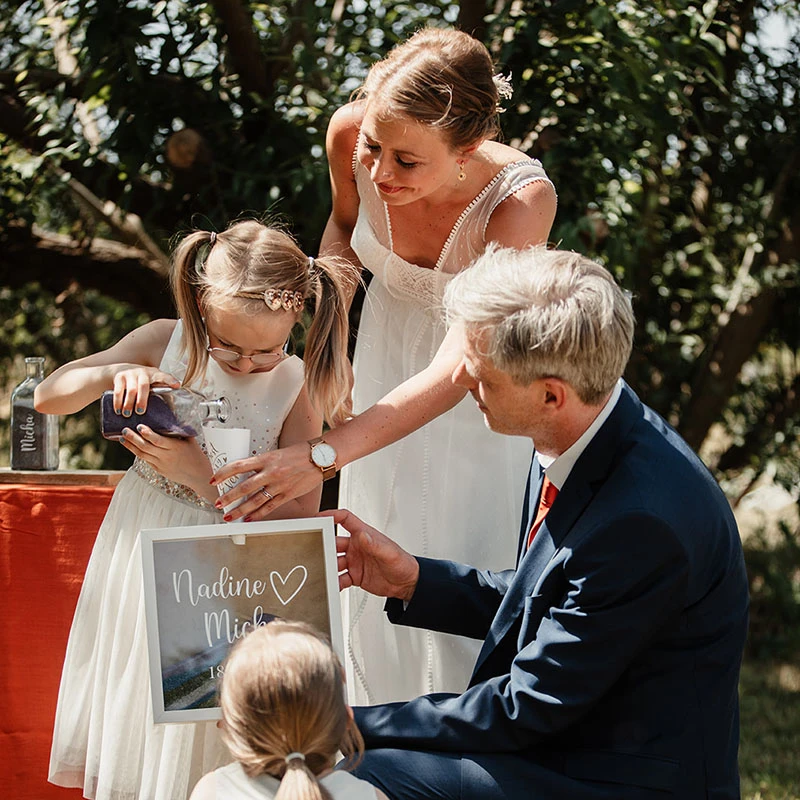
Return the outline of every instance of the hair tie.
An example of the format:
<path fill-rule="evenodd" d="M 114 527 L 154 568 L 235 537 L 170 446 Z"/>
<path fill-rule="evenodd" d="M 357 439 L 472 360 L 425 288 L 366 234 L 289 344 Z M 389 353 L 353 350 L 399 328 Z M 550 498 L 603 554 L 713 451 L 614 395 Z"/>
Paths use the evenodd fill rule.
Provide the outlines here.
<path fill-rule="evenodd" d="M 304 762 L 307 760 L 304 754 L 299 752 L 291 752 L 285 756 L 285 762 L 289 765 L 291 761 L 298 759 Z"/>
<path fill-rule="evenodd" d="M 197 249 L 195 259 L 195 271 L 198 276 L 203 277 L 205 272 L 205 265 L 211 249 L 212 249 L 216 241 L 217 233 L 213 231 L 209 233 L 209 239 L 207 243 L 200 244 Z"/>

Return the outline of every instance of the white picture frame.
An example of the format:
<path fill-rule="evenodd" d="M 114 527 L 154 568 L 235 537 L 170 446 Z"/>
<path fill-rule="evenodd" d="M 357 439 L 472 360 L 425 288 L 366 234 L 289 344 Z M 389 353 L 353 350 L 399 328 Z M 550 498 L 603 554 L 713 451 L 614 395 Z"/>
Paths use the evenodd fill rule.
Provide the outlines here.
<path fill-rule="evenodd" d="M 254 626 L 264 624 L 277 617 L 308 622 L 329 637 L 334 650 L 344 664 L 343 634 L 339 597 L 334 523 L 331 517 L 310 518 L 141 530 L 140 534 L 144 585 L 144 598 L 153 719 L 157 723 L 179 723 L 217 720 L 222 717 L 215 692 L 222 665 L 232 644 Z"/>

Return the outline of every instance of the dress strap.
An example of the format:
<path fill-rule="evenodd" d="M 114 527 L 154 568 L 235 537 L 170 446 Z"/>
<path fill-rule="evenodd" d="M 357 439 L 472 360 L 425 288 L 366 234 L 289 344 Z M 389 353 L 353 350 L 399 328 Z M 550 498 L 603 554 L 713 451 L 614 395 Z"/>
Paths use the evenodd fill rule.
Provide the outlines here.
<path fill-rule="evenodd" d="M 493 213 L 496 208 L 509 197 L 531 183 L 538 181 L 543 181 L 551 185 L 555 192 L 555 187 L 550 179 L 547 175 L 540 161 L 536 159 L 531 159 L 526 162 L 519 162 L 509 165 L 511 167 L 527 167 L 528 169 L 521 170 L 521 174 L 515 179 L 508 179 L 504 187 L 504 191 L 495 197 L 490 207 L 489 216 Z"/>
<path fill-rule="evenodd" d="M 358 140 L 361 134 L 360 127 L 356 138 L 356 142 L 353 150 L 351 162 L 351 167 L 353 176 L 355 179 L 357 165 L 358 163 L 357 157 L 358 145 Z"/>

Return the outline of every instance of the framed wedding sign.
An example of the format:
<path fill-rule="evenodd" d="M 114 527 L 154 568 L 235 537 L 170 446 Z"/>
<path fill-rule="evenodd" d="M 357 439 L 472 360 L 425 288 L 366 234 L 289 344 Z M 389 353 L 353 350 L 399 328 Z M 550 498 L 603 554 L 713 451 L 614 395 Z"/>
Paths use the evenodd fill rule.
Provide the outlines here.
<path fill-rule="evenodd" d="M 330 517 L 141 530 L 145 609 L 154 722 L 190 722 L 220 719 L 216 683 L 224 667 L 223 662 L 233 643 L 254 628 L 277 618 L 305 621 L 327 635 L 340 659 L 344 660 L 334 527 Z"/>

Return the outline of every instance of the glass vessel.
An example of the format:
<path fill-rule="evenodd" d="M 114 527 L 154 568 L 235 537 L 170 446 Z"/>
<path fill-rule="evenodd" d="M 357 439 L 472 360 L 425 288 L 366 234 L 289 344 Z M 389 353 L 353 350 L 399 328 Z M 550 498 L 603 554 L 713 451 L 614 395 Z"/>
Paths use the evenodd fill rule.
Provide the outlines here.
<path fill-rule="evenodd" d="M 127 428 L 135 429 L 137 425 L 144 424 L 160 435 L 181 438 L 187 438 L 197 436 L 205 422 L 212 421 L 225 422 L 230 414 L 230 402 L 224 397 L 210 399 L 199 393 L 185 388 L 174 389 L 167 387 L 151 387 L 145 412 L 141 414 L 133 413 L 129 418 L 114 412 L 113 391 L 104 392 L 101 399 L 102 415 L 102 434 L 106 439 L 117 440 L 122 439 L 122 429 Z"/>
<path fill-rule="evenodd" d="M 58 416 L 37 412 L 34 407 L 34 388 L 44 379 L 44 357 L 27 357 L 25 361 L 26 365 L 26 377 L 13 391 L 11 397 L 11 468 L 17 470 L 57 470 L 59 459 L 59 441 Z"/>

